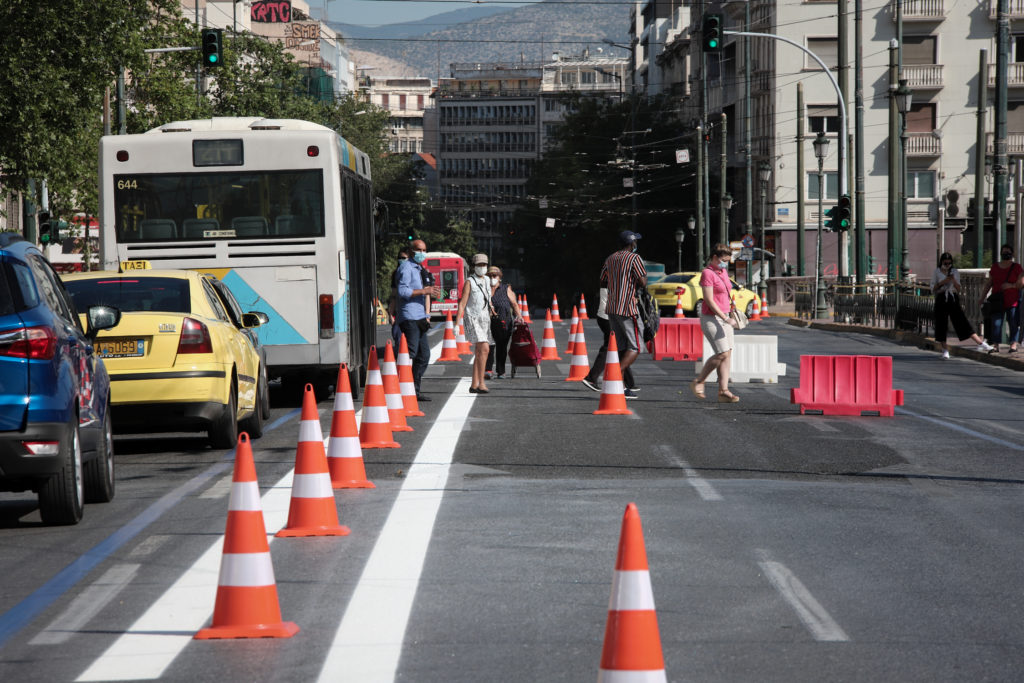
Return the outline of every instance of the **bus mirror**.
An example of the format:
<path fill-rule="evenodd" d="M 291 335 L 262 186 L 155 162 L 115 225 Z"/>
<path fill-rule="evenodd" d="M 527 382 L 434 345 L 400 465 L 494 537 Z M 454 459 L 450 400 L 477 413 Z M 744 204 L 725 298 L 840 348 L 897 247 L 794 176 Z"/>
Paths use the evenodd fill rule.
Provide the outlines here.
<path fill-rule="evenodd" d="M 269 323 L 269 317 L 264 313 L 256 311 L 253 311 L 242 314 L 242 323 L 244 328 L 253 328 Z"/>

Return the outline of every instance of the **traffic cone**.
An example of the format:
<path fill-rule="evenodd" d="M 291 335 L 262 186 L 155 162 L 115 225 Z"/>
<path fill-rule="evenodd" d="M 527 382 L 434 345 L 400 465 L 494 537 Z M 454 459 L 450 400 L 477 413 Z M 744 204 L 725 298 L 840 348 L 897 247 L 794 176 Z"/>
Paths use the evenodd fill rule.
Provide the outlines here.
<path fill-rule="evenodd" d="M 755 294 L 753 301 L 753 314 L 748 320 L 755 321 L 761 320 L 761 308 L 760 301 L 759 297 Z"/>
<path fill-rule="evenodd" d="M 551 308 L 552 322 L 561 322 L 561 320 L 558 305 L 557 294 L 553 294 L 553 299 Z"/>
<path fill-rule="evenodd" d="M 303 400 L 289 514 L 286 526 L 275 535 L 279 537 L 342 536 L 351 533 L 348 527 L 340 525 L 329 472 L 313 387 L 307 383 Z"/>
<path fill-rule="evenodd" d="M 598 683 L 624 683 L 628 681 L 663 682 L 667 680 L 640 517 L 635 503 L 628 503 L 624 515 L 621 530 L 598 678 Z"/>
<path fill-rule="evenodd" d="M 375 346 L 371 346 L 367 367 L 367 374 L 362 407 L 362 416 L 359 431 L 360 444 L 361 448 L 397 448 L 401 446 L 393 438 L 383 385 Z"/>
<path fill-rule="evenodd" d="M 341 364 L 336 385 L 333 411 L 326 457 L 331 480 L 332 488 L 375 488 L 375 485 L 367 480 L 362 457 L 347 364 Z"/>
<path fill-rule="evenodd" d="M 446 313 L 446 318 L 441 355 L 437 358 L 437 362 L 459 361 L 460 359 L 457 349 L 457 344 L 454 331 L 451 313 L 450 311 Z"/>
<path fill-rule="evenodd" d="M 456 352 L 461 355 L 472 354 L 473 352 L 464 332 L 463 318 L 459 318 L 457 326 L 456 345 Z"/>
<path fill-rule="evenodd" d="M 585 321 L 589 319 L 587 313 L 585 300 L 585 296 L 581 293 L 579 308 L 579 315 L 580 319 Z"/>
<path fill-rule="evenodd" d="M 587 376 L 589 369 L 589 363 L 584 334 L 582 320 L 577 320 L 575 327 L 575 331 L 574 335 L 570 335 L 573 340 L 572 347 L 572 352 L 569 375 L 565 381 L 580 381 Z"/>
<path fill-rule="evenodd" d="M 419 409 L 412 369 L 412 363 L 409 355 L 406 337 L 402 333 L 400 340 L 399 352 L 397 363 L 400 390 L 406 417 L 420 417 L 426 415 Z"/>
<path fill-rule="evenodd" d="M 569 339 L 565 353 L 571 356 L 573 353 L 573 346 L 575 342 L 575 335 L 580 319 L 578 315 L 577 309 L 574 305 L 571 318 Z"/>
<path fill-rule="evenodd" d="M 685 318 L 685 314 L 682 303 L 682 292 L 677 293 L 677 301 L 674 316 L 674 318 Z"/>
<path fill-rule="evenodd" d="M 298 632 L 299 628 L 295 623 L 282 621 L 278 597 L 261 504 L 261 500 L 249 435 L 242 431 L 237 440 L 233 479 L 229 500 L 218 586 L 211 626 L 200 630 L 195 634 L 194 639 L 261 638 L 287 638 Z"/>
<path fill-rule="evenodd" d="M 529 312 L 529 306 L 526 294 L 523 292 L 522 299 L 521 310 L 523 314 L 523 319 L 525 323 L 530 324 L 532 323 Z"/>
<path fill-rule="evenodd" d="M 405 417 L 405 410 L 399 385 L 399 380 L 391 340 L 386 343 L 384 360 L 381 366 L 381 375 L 392 432 L 414 431 L 412 427 L 407 424 Z"/>
<path fill-rule="evenodd" d="M 592 413 L 596 415 L 624 415 L 633 413 L 626 406 L 623 381 L 619 361 L 616 336 L 613 331 L 609 336 L 609 341 L 606 356 L 606 363 L 603 377 L 602 386 L 598 409 Z"/>
<path fill-rule="evenodd" d="M 769 318 L 770 316 L 768 312 L 768 305 L 765 293 L 763 291 L 761 298 L 761 311 L 760 315 L 762 319 Z"/>
<path fill-rule="evenodd" d="M 541 360 L 562 360 L 558 354 L 555 339 L 551 313 L 550 309 L 547 309 L 542 341 L 541 348 Z"/>

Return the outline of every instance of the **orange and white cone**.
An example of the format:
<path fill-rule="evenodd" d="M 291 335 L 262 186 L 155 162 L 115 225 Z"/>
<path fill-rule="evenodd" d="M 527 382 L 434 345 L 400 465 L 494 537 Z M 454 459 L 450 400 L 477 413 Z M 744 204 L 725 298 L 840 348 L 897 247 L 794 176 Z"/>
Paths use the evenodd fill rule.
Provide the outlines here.
<path fill-rule="evenodd" d="M 683 308 L 682 299 L 682 294 L 680 291 L 677 295 L 677 301 L 674 316 L 674 318 L 685 318 L 685 313 Z"/>
<path fill-rule="evenodd" d="M 585 300 L 585 296 L 581 293 L 579 308 L 579 315 L 580 319 L 585 321 L 589 319 L 587 313 Z"/>
<path fill-rule="evenodd" d="M 760 301 L 759 297 L 755 294 L 753 301 L 753 314 L 750 318 L 751 321 L 756 321 L 761 320 L 761 308 Z"/>
<path fill-rule="evenodd" d="M 195 634 L 194 639 L 260 638 L 287 638 L 298 632 L 299 628 L 295 623 L 282 621 L 278 596 L 262 510 L 258 482 L 248 433 L 242 432 L 238 438 L 216 598 L 211 626 L 200 630 Z"/>
<path fill-rule="evenodd" d="M 578 316 L 577 308 L 574 306 L 572 311 L 572 315 L 570 325 L 570 332 L 567 347 L 565 353 L 571 356 L 573 353 L 573 347 L 576 338 L 575 335 L 577 330 L 577 326 L 580 320 Z"/>
<path fill-rule="evenodd" d="M 385 394 L 385 401 L 387 406 L 392 432 L 414 431 L 412 427 L 407 424 L 404 405 L 402 400 L 396 363 L 394 356 L 391 339 L 386 342 L 384 361 L 381 365 L 381 376 Z"/>
<path fill-rule="evenodd" d="M 367 367 L 367 374 L 362 409 L 362 416 L 359 431 L 360 446 L 364 449 L 371 448 L 397 448 L 401 445 L 394 441 L 392 432 L 390 419 L 375 346 L 371 346 Z"/>
<path fill-rule="evenodd" d="M 572 352 L 569 375 L 565 381 L 580 381 L 586 377 L 589 371 L 589 363 L 584 334 L 582 320 L 577 320 L 575 327 L 575 334 L 571 335 L 573 352 Z"/>
<path fill-rule="evenodd" d="M 552 321 L 551 310 L 547 309 L 542 341 L 541 348 L 541 360 L 562 360 L 558 354 Z"/>
<path fill-rule="evenodd" d="M 457 350 L 457 344 L 452 319 L 451 312 L 446 312 L 446 318 L 441 355 L 437 359 L 438 362 L 460 361 L 460 357 Z"/>
<path fill-rule="evenodd" d="M 603 377 L 602 386 L 598 409 L 592 413 L 596 415 L 627 415 L 633 412 L 626 407 L 626 401 L 624 391 L 624 386 L 618 354 L 616 336 L 613 331 L 609 336 L 609 340 L 606 357 L 606 363 Z"/>
<path fill-rule="evenodd" d="M 532 323 L 529 312 L 529 306 L 526 293 L 522 294 L 522 302 L 521 307 L 522 315 L 524 322 L 528 324 Z"/>
<path fill-rule="evenodd" d="M 464 328 L 463 318 L 459 318 L 457 326 L 456 345 L 456 352 L 461 355 L 472 354 L 473 351 L 465 335 Z"/>
<path fill-rule="evenodd" d="M 551 310 L 552 322 L 561 322 L 561 320 L 558 305 L 557 294 L 553 294 L 553 298 L 552 303 Z"/>
<path fill-rule="evenodd" d="M 349 377 L 347 363 L 340 366 L 336 387 L 330 433 L 327 450 L 327 461 L 332 487 L 336 489 L 347 488 L 375 488 L 375 485 L 367 480 L 361 450 Z"/>
<path fill-rule="evenodd" d="M 409 355 L 406 337 L 403 333 L 400 337 L 399 352 L 397 362 L 399 385 L 406 417 L 421 417 L 426 414 L 419 409 L 416 392 L 411 359 Z"/>
<path fill-rule="evenodd" d="M 275 535 L 279 537 L 338 536 L 349 535 L 350 529 L 339 524 L 337 505 L 333 493 L 313 386 L 307 383 L 303 399 L 289 513 L 286 526 Z"/>
<path fill-rule="evenodd" d="M 761 311 L 760 315 L 762 319 L 770 317 L 768 310 L 768 305 L 765 293 L 762 293 L 761 300 Z"/>
<path fill-rule="evenodd" d="M 641 520 L 635 503 L 629 503 L 626 508 L 622 524 L 598 678 L 598 683 L 663 683 L 667 680 L 643 535 Z"/>

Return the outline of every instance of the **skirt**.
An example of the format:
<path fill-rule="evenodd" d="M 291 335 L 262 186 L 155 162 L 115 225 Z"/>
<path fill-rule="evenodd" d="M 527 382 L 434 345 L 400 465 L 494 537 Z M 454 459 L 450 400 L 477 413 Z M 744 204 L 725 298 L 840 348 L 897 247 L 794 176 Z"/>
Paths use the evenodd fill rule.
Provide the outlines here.
<path fill-rule="evenodd" d="M 713 315 L 702 315 L 700 317 L 701 328 L 706 338 L 716 355 L 732 350 L 734 343 L 734 329 L 731 325 L 724 322 L 717 316 Z"/>
<path fill-rule="evenodd" d="M 471 344 L 483 342 L 490 344 L 495 344 L 490 329 L 491 324 L 490 317 L 476 316 L 467 315 L 464 316 L 463 323 L 466 340 Z"/>

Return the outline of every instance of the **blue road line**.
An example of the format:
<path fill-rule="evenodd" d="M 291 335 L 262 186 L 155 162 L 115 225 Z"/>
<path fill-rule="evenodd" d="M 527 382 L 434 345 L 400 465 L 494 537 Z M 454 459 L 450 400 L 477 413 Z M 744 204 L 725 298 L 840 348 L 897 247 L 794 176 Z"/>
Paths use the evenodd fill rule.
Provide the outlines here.
<path fill-rule="evenodd" d="M 34 592 L 0 616 L 0 648 L 4 647 L 15 634 L 27 625 L 40 613 L 60 598 L 78 582 L 114 552 L 179 503 L 184 498 L 218 475 L 231 468 L 233 464 L 235 452 L 233 448 L 218 462 L 159 499 L 138 515 L 102 541 L 84 553 Z M 273 422 L 264 429 L 265 434 L 299 415 L 301 411 L 296 408 Z"/>
<path fill-rule="evenodd" d="M 911 416 L 949 428 L 974 437 L 978 438 L 1018 451 L 1024 451 L 1024 446 L 1011 442 L 946 421 L 913 412 L 900 407 L 895 408 L 896 413 Z"/>

